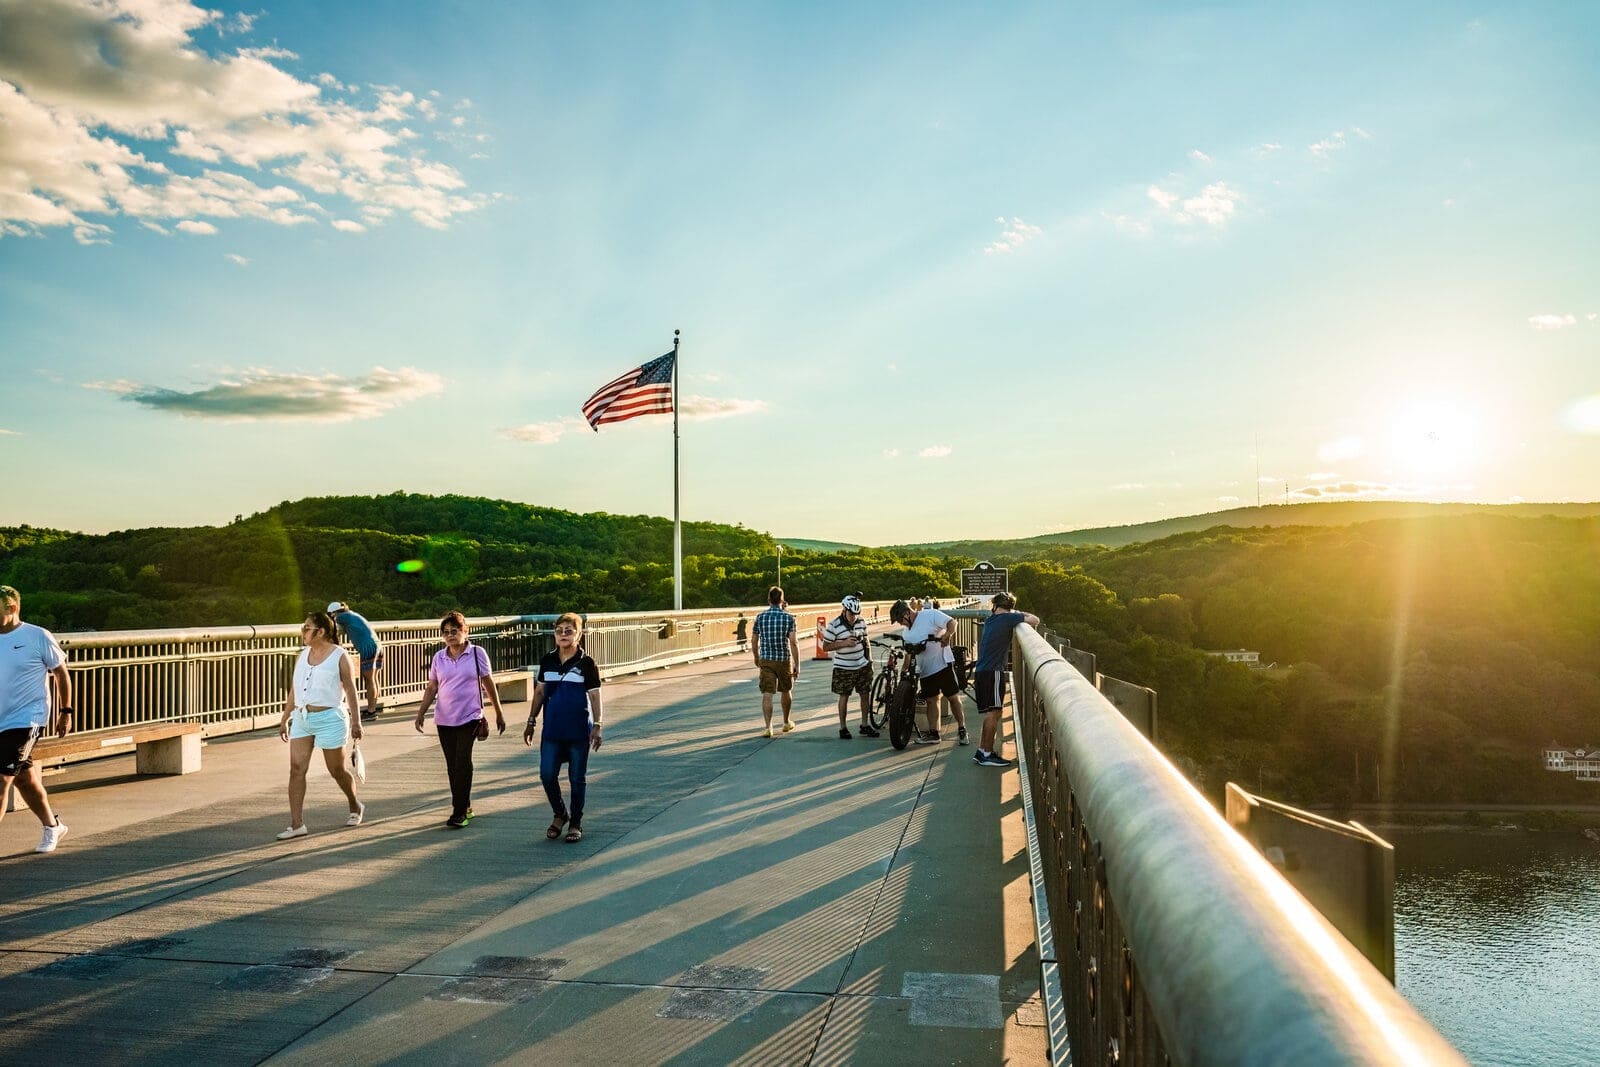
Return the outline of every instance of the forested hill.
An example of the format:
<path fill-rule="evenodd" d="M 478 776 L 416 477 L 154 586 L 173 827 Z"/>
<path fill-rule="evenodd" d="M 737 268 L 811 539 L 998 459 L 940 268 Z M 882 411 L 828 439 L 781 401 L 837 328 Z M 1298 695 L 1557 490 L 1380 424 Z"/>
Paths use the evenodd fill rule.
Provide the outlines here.
<path fill-rule="evenodd" d="M 26 618 L 61 632 L 289 622 L 332 599 L 344 599 L 373 619 L 433 617 L 455 608 L 474 615 L 660 609 L 672 604 L 672 522 L 662 517 L 584 514 L 476 497 L 394 494 L 377 497 L 324 497 L 288 502 L 222 527 L 159 528 L 94 535 L 0 527 L 0 580 L 24 591 Z M 684 605 L 690 607 L 758 604 L 775 577 L 775 543 L 769 535 L 737 526 L 684 523 Z M 907 590 L 944 595 L 955 589 L 943 561 L 877 552 L 823 553 L 785 549 L 784 579 L 794 603 L 825 601 L 857 589 L 879 597 Z"/>
<path fill-rule="evenodd" d="M 1497 505 L 1466 503 L 1436 503 L 1374 500 L 1370 501 L 1325 501 L 1249 507 L 1119 526 L 1078 529 L 1020 539 L 965 540 L 892 546 L 895 550 L 963 555 L 992 560 L 1033 558 L 1041 548 L 1052 545 L 1103 545 L 1113 547 L 1160 540 L 1175 535 L 1222 527 L 1343 526 L 1355 523 L 1391 519 L 1432 518 L 1473 514 L 1489 514 L 1518 517 L 1558 516 L 1570 518 L 1600 516 L 1600 503 L 1528 503 Z"/>

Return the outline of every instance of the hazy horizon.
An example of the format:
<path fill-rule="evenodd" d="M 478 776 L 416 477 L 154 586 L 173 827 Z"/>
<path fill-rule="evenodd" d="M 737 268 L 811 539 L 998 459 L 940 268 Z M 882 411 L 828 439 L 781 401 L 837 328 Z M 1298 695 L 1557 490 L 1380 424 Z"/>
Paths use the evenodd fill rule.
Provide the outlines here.
<path fill-rule="evenodd" d="M 671 515 L 672 427 L 660 415 L 590 432 L 577 416 L 584 397 L 614 376 L 668 350 L 682 328 L 682 516 L 866 545 L 1027 536 L 1295 501 L 1367 499 L 1495 503 L 1600 499 L 1600 240 L 1591 177 L 1600 167 L 1600 6 L 1573 3 L 1329 7 L 1302 3 L 1089 11 L 1036 3 L 997 10 L 907 4 L 567 9 L 506 3 L 406 8 L 404 18 L 304 0 L 200 8 L 184 0 L 0 0 L 0 288 L 4 523 L 86 530 L 214 524 L 308 495 L 456 492 L 587 512 Z"/>

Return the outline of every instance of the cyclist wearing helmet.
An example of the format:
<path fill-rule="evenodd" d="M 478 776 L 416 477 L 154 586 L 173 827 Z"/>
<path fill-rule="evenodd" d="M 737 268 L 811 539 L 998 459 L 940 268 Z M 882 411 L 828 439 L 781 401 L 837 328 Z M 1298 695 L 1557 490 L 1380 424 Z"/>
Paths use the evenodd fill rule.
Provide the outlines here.
<path fill-rule="evenodd" d="M 858 596 L 853 594 L 842 598 L 840 615 L 826 625 L 822 633 L 822 649 L 830 654 L 833 664 L 831 689 L 838 697 L 839 739 L 851 739 L 852 735 L 847 725 L 849 697 L 853 693 L 859 694 L 860 714 L 859 732 L 865 737 L 876 737 L 880 734 L 868 722 L 868 709 L 872 680 L 872 671 L 868 645 L 868 627 L 862 616 L 862 605 Z"/>

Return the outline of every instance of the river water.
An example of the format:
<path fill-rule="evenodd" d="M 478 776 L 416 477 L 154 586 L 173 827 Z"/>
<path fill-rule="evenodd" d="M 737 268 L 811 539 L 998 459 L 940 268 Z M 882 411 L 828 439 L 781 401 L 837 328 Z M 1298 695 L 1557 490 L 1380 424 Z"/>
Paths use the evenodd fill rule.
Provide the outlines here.
<path fill-rule="evenodd" d="M 1600 1064 L 1600 846 L 1575 831 L 1548 832 L 1389 829 L 1380 832 L 1396 848 L 1395 927 L 1398 990 L 1478 1067 L 1593 1067 Z"/>

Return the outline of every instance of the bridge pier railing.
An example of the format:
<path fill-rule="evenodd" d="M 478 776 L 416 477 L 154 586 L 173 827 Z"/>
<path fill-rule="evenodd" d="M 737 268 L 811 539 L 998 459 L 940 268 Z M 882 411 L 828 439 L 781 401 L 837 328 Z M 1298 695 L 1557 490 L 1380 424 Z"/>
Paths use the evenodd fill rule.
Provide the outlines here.
<path fill-rule="evenodd" d="M 1011 650 L 1014 724 L 1027 779 L 1037 882 L 1042 883 L 1040 964 L 1058 974 L 1072 1064 L 1082 1065 L 1465 1064 L 1464 1060 L 1370 963 L 1223 818 L 1079 667 L 1032 627 L 1017 628 Z M 963 641 L 973 641 L 981 615 L 963 620 Z"/>

